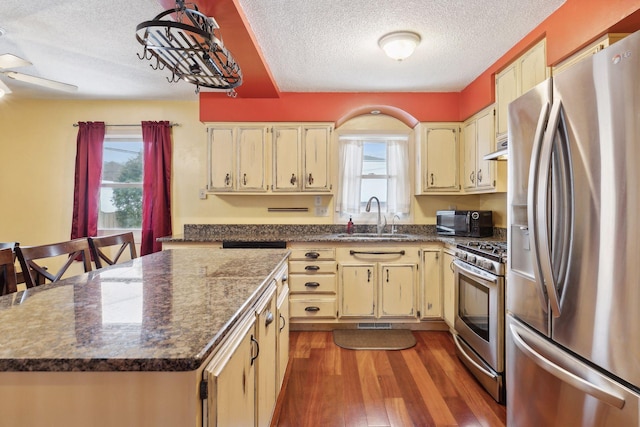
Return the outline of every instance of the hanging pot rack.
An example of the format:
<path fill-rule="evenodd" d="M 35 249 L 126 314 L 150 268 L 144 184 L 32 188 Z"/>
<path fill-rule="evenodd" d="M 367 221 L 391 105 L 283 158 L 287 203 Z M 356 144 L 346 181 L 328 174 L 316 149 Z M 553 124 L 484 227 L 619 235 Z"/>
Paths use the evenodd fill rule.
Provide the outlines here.
<path fill-rule="evenodd" d="M 236 97 L 235 88 L 241 85 L 242 81 L 241 69 L 224 45 L 220 36 L 220 29 L 213 17 L 209 17 L 199 12 L 196 4 L 189 4 L 193 8 L 188 8 L 183 0 L 177 0 L 175 8 L 164 11 L 151 20 L 140 23 L 136 29 L 136 39 L 144 47 L 142 55 L 138 54 L 139 59 L 152 61 L 150 65 L 153 69 L 167 69 L 173 74 L 166 79 L 171 83 L 182 80 L 196 85 L 196 93 L 199 93 L 201 87 L 226 90 L 229 96 Z"/>

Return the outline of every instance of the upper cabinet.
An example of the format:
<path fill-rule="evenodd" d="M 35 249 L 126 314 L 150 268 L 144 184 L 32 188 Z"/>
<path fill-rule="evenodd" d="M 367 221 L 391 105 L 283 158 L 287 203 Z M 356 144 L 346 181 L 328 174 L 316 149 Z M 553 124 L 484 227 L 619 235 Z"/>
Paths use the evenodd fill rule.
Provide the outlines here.
<path fill-rule="evenodd" d="M 241 191 L 263 192 L 267 190 L 265 176 L 266 178 L 265 169 L 266 139 L 268 131 L 266 127 L 239 127 L 237 131 L 238 171 L 236 190 Z"/>
<path fill-rule="evenodd" d="M 303 158 L 302 169 L 304 191 L 329 191 L 333 188 L 330 182 L 330 160 L 329 156 L 332 126 L 302 126 Z"/>
<path fill-rule="evenodd" d="M 420 125 L 418 155 L 416 194 L 451 192 L 460 192 L 459 175 L 459 143 L 460 123 L 424 123 Z"/>
<path fill-rule="evenodd" d="M 208 129 L 208 162 L 209 181 L 207 187 L 209 191 L 224 192 L 240 191 L 255 192 L 263 192 L 267 190 L 265 179 L 265 156 L 267 128 L 263 126 L 258 127 L 248 126 L 233 127 L 229 126 Z"/>
<path fill-rule="evenodd" d="M 332 129 L 331 125 L 282 124 L 272 125 L 267 124 L 253 125 L 227 124 L 210 124 L 208 129 L 209 145 L 207 190 L 211 192 L 251 193 L 308 192 L 327 192 L 331 190 L 329 153 Z"/>
<path fill-rule="evenodd" d="M 550 73 L 549 68 L 546 64 L 546 41 L 543 39 L 526 52 L 511 63 L 499 73 L 496 74 L 495 79 L 496 118 L 495 129 L 496 142 L 501 142 L 507 138 L 507 108 L 509 103 L 518 97 L 549 77 Z"/>
<path fill-rule="evenodd" d="M 495 161 L 484 160 L 484 156 L 496 150 L 494 124 L 495 109 L 493 105 L 473 116 L 463 123 L 463 141 L 464 151 L 463 174 L 463 186 L 466 191 L 493 191 L 497 189 L 496 169 L 498 165 Z"/>
<path fill-rule="evenodd" d="M 609 33 L 611 34 L 606 34 L 568 58 L 559 63 L 552 68 L 552 74 L 556 75 L 582 60 L 602 50 L 620 40 L 628 35 L 628 33 Z"/>
<path fill-rule="evenodd" d="M 273 160 L 273 191 L 300 191 L 301 187 L 300 160 L 300 128 L 297 126 L 274 126 L 272 134 Z"/>

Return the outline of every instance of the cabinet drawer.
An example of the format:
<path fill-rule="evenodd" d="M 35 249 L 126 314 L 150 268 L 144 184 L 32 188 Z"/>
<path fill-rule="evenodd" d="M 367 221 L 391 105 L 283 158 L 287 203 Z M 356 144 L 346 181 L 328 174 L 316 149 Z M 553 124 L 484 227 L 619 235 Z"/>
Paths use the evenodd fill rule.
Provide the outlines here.
<path fill-rule="evenodd" d="M 335 259 L 335 250 L 332 248 L 315 249 L 303 248 L 295 249 L 291 249 L 290 260 L 330 260 Z"/>
<path fill-rule="evenodd" d="M 289 277 L 289 282 L 291 293 L 336 293 L 336 276 L 333 274 L 322 274 L 306 275 L 294 274 Z"/>
<path fill-rule="evenodd" d="M 335 274 L 336 270 L 336 261 L 289 261 L 289 273 L 292 274 L 298 273 L 299 274 L 317 275 L 318 274 Z"/>
<path fill-rule="evenodd" d="M 291 297 L 289 301 L 290 303 L 290 317 L 294 318 L 315 319 L 313 318 L 335 319 L 337 314 L 336 301 L 335 297 L 329 298 L 299 298 Z"/>

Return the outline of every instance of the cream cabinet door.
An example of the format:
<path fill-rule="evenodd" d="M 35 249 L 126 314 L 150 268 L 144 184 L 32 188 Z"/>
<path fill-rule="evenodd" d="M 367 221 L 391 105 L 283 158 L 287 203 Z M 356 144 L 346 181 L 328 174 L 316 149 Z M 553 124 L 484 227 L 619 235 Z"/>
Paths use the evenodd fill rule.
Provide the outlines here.
<path fill-rule="evenodd" d="M 492 161 L 484 160 L 484 156 L 489 153 L 495 151 L 494 126 L 494 108 L 490 107 L 483 110 L 466 121 L 463 128 L 464 154 L 463 184 L 466 191 L 483 191 L 485 192 L 495 190 L 496 186 L 496 162 Z"/>
<path fill-rule="evenodd" d="M 422 156 L 426 165 L 423 169 L 422 187 L 427 191 L 459 191 L 458 176 L 459 176 L 458 143 L 458 125 L 450 125 L 452 126 L 434 127 L 427 126 L 423 138 L 423 151 Z"/>
<path fill-rule="evenodd" d="M 208 394 L 207 401 L 207 427 L 234 426 L 255 426 L 255 370 L 254 357 L 256 350 L 253 343 L 254 333 L 255 317 L 252 315 L 247 317 L 238 328 L 241 332 L 229 338 L 216 355 L 206 370 Z"/>
<path fill-rule="evenodd" d="M 476 184 L 478 189 L 490 189 L 495 187 L 496 176 L 495 169 L 495 161 L 484 160 L 485 155 L 495 151 L 494 126 L 494 119 L 493 108 L 487 110 L 480 116 L 476 119 Z"/>
<path fill-rule="evenodd" d="M 465 189 L 474 189 L 476 185 L 477 144 L 476 140 L 477 134 L 477 124 L 475 120 L 472 120 L 464 125 L 463 132 L 463 136 L 464 146 L 463 150 L 464 154 L 463 171 L 463 185 Z"/>
<path fill-rule="evenodd" d="M 496 90 L 495 95 L 497 112 L 496 135 L 496 141 L 501 141 L 507 138 L 508 122 L 507 116 L 509 103 L 516 99 L 519 95 L 518 75 L 517 64 L 518 63 L 514 62 L 495 76 L 495 80 Z"/>
<path fill-rule="evenodd" d="M 237 129 L 238 166 L 237 189 L 241 191 L 257 191 L 262 192 L 266 191 L 265 176 L 266 133 L 266 127 L 241 127 Z"/>
<path fill-rule="evenodd" d="M 525 93 L 549 77 L 549 69 L 546 63 L 546 40 L 543 39 L 519 58 L 520 82 L 519 95 Z"/>
<path fill-rule="evenodd" d="M 303 162 L 303 189 L 306 191 L 327 191 L 331 190 L 330 177 L 330 168 L 329 153 L 331 129 L 329 126 L 315 127 L 304 126 L 302 130 L 303 146 L 304 155 Z"/>
<path fill-rule="evenodd" d="M 233 128 L 209 128 L 208 133 L 209 177 L 208 190 L 213 191 L 229 191 L 233 190 L 234 184 L 236 160 L 234 150 L 234 135 Z"/>
<path fill-rule="evenodd" d="M 297 125 L 290 127 L 274 127 L 272 135 L 273 159 L 273 191 L 300 191 L 301 187 L 300 164 L 300 129 Z"/>
<path fill-rule="evenodd" d="M 257 427 L 269 427 L 274 409 L 277 396 L 277 344 L 278 322 L 276 318 L 277 310 L 274 289 L 266 303 L 257 314 L 256 327 L 256 332 L 259 351 L 256 361 L 257 365 L 257 393 L 256 397 L 257 411 Z"/>
<path fill-rule="evenodd" d="M 391 265 L 381 264 L 380 269 L 379 288 L 380 300 L 378 314 L 379 318 L 391 317 L 395 318 L 402 317 L 416 317 L 415 293 L 416 271 L 416 265 L 412 264 L 393 264 Z"/>
<path fill-rule="evenodd" d="M 443 277 L 442 284 L 443 282 L 443 316 L 445 321 L 452 330 L 454 326 L 455 306 L 455 276 L 453 268 L 454 255 L 445 251 L 443 254 L 443 263 L 442 267 Z"/>
<path fill-rule="evenodd" d="M 283 384 L 289 357 L 289 297 L 289 289 L 285 287 L 278 299 L 278 304 L 277 308 L 278 312 L 277 353 L 277 373 L 278 381 L 276 390 L 280 390 Z"/>
<path fill-rule="evenodd" d="M 425 319 L 442 318 L 441 263 L 441 254 L 439 249 L 426 249 L 422 251 L 422 285 L 421 318 Z"/>
<path fill-rule="evenodd" d="M 340 264 L 339 277 L 341 301 L 340 302 L 340 317 L 363 317 L 374 318 L 376 311 L 375 303 L 376 299 L 376 283 L 377 278 L 376 269 L 376 264 Z"/>

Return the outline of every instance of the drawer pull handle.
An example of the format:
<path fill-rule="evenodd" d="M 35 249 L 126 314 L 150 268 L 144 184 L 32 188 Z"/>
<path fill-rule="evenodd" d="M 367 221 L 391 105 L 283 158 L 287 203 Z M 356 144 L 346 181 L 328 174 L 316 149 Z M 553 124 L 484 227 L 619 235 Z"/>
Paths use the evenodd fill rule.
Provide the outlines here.
<path fill-rule="evenodd" d="M 251 356 L 250 365 L 253 365 L 254 361 L 258 358 L 260 350 L 258 341 L 255 339 L 253 335 L 251 335 L 251 340 L 252 344 L 255 344 L 256 352 L 254 357 L 253 354 L 253 350 Z"/>
<path fill-rule="evenodd" d="M 350 250 L 350 255 L 358 255 L 362 254 L 367 255 L 405 255 L 405 250 L 395 251 L 360 251 Z"/>
<path fill-rule="evenodd" d="M 320 286 L 321 285 L 317 282 L 306 282 L 305 285 L 307 287 L 313 287 L 315 288 Z"/>
<path fill-rule="evenodd" d="M 305 257 L 308 258 L 316 259 L 319 258 L 320 254 L 316 252 L 307 252 L 306 254 L 305 252 Z"/>
<path fill-rule="evenodd" d="M 316 312 L 320 311 L 320 308 L 316 306 L 310 306 L 305 308 L 305 311 L 310 312 Z"/>
<path fill-rule="evenodd" d="M 320 267 L 315 265 L 311 265 L 309 266 L 305 266 L 305 270 L 310 271 L 317 271 L 321 268 Z"/>
<path fill-rule="evenodd" d="M 280 313 L 280 318 L 282 321 L 282 325 L 279 330 L 281 331 L 285 328 L 286 324 L 286 320 L 284 316 L 281 314 Z"/>

